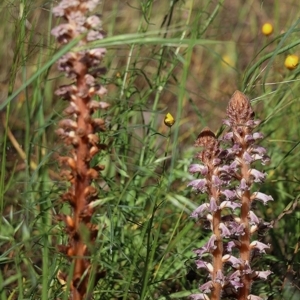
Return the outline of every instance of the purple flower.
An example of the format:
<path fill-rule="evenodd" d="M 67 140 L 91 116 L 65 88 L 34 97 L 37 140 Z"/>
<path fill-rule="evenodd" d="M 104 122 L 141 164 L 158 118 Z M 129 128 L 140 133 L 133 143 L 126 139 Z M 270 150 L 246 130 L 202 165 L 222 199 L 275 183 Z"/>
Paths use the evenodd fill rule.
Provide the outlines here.
<path fill-rule="evenodd" d="M 250 165 L 254 160 L 252 156 L 246 151 L 243 153 L 243 160 L 244 160 L 246 164 Z"/>
<path fill-rule="evenodd" d="M 243 265 L 241 259 L 239 259 L 235 257 L 232 255 L 227 254 L 223 256 L 222 259 L 223 262 L 229 262 L 231 263 L 233 267 L 237 269 L 238 268 L 242 265 Z"/>
<path fill-rule="evenodd" d="M 250 294 L 247 298 L 247 300 L 264 300 L 264 299 L 258 296 L 257 296 Z"/>
<path fill-rule="evenodd" d="M 221 236 L 222 234 L 222 238 L 223 237 L 229 238 L 231 235 L 232 234 L 228 228 L 225 224 L 221 222 L 219 225 L 219 228 L 222 232 Z"/>
<path fill-rule="evenodd" d="M 209 281 L 203 284 L 204 285 L 199 286 L 199 290 L 203 292 L 204 293 L 210 293 L 212 288 L 213 288 L 213 282 L 211 281 Z"/>
<path fill-rule="evenodd" d="M 199 173 L 204 176 L 206 176 L 208 172 L 208 170 L 207 166 L 206 166 L 199 164 L 191 164 L 189 168 L 189 172 L 193 174 L 195 173 Z"/>
<path fill-rule="evenodd" d="M 225 277 L 220 269 L 219 271 L 218 269 L 216 276 L 215 281 L 219 283 L 223 286 L 225 282 Z"/>
<path fill-rule="evenodd" d="M 226 243 L 225 244 L 225 248 L 228 253 L 231 253 L 233 248 L 237 247 L 236 246 L 236 243 L 234 241 L 230 241 Z"/>
<path fill-rule="evenodd" d="M 235 191 L 226 189 L 227 190 L 221 190 L 220 193 L 224 195 L 225 195 L 226 199 L 228 200 L 232 200 L 236 198 L 236 196 L 237 196 Z"/>
<path fill-rule="evenodd" d="M 223 201 L 220 206 L 220 209 L 227 208 L 231 208 L 229 209 L 236 210 L 234 209 L 239 208 L 241 207 L 241 203 L 238 203 L 230 201 Z"/>
<path fill-rule="evenodd" d="M 241 282 L 240 275 L 241 277 L 241 272 L 238 270 L 237 270 L 231 274 L 226 278 L 229 283 L 233 286 L 236 291 L 241 287 L 244 285 Z"/>
<path fill-rule="evenodd" d="M 272 196 L 268 195 L 265 194 L 260 192 L 256 192 L 251 195 L 251 199 L 254 200 L 254 199 L 256 200 L 260 200 L 265 205 L 266 205 L 268 201 L 272 201 L 274 200 Z"/>
<path fill-rule="evenodd" d="M 202 260 L 196 260 L 196 265 L 198 269 L 203 268 L 207 269 L 211 274 L 213 271 L 213 267 L 211 263 L 206 262 Z"/>
<path fill-rule="evenodd" d="M 254 278 L 258 277 L 262 279 L 266 280 L 269 275 L 273 273 L 269 270 L 266 271 L 255 271 L 254 274 Z"/>
<path fill-rule="evenodd" d="M 195 253 L 201 258 L 204 253 L 212 253 L 216 248 L 215 244 L 216 238 L 217 237 L 213 234 L 205 245 L 200 248 L 201 249 L 194 250 L 194 254 Z"/>
<path fill-rule="evenodd" d="M 216 212 L 219 208 L 217 204 L 216 199 L 213 197 L 211 197 L 210 200 L 210 204 L 209 208 L 210 212 Z"/>
<path fill-rule="evenodd" d="M 223 185 L 223 181 L 217 176 L 216 175 L 212 175 L 212 185 L 217 188 L 219 188 Z"/>
<path fill-rule="evenodd" d="M 253 241 L 252 243 L 251 241 L 250 247 L 251 249 L 255 248 L 259 250 L 261 253 L 265 253 L 265 249 L 269 249 L 270 247 L 269 243 L 268 245 L 267 245 L 261 242 L 257 241 Z"/>
<path fill-rule="evenodd" d="M 251 174 L 254 178 L 254 182 L 263 182 L 265 180 L 266 174 L 259 171 L 255 169 L 250 169 L 249 174 Z"/>
<path fill-rule="evenodd" d="M 207 203 L 205 203 L 203 204 L 198 207 L 192 212 L 191 217 L 196 218 L 203 216 L 203 215 L 207 210 L 208 212 L 209 206 L 209 204 Z"/>
<path fill-rule="evenodd" d="M 238 191 L 238 195 L 240 195 L 242 191 L 243 192 L 249 190 L 249 187 L 245 179 L 246 178 L 242 178 L 240 182 L 240 184 L 237 191 Z"/>
<path fill-rule="evenodd" d="M 248 218 L 249 216 L 250 222 L 251 225 L 255 224 L 259 224 L 260 221 L 259 220 L 255 213 L 251 210 L 249 212 Z"/>
<path fill-rule="evenodd" d="M 192 189 L 195 190 L 199 191 L 203 193 L 207 191 L 207 180 L 205 179 L 196 179 L 192 181 L 186 186 L 192 186 Z"/>
<path fill-rule="evenodd" d="M 192 300 L 210 300 L 210 299 L 206 294 L 200 293 L 198 294 L 193 294 L 189 296 Z"/>

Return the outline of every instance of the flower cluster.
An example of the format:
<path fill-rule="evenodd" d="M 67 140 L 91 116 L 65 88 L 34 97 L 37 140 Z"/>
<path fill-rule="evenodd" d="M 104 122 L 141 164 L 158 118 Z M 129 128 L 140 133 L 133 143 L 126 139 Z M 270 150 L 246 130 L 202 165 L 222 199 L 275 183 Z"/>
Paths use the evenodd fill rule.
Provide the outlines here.
<path fill-rule="evenodd" d="M 269 162 L 269 158 L 266 154 L 266 150 L 256 143 L 263 138 L 262 134 L 253 130 L 260 122 L 254 119 L 254 113 L 248 99 L 243 93 L 236 91 L 230 100 L 227 110 L 227 119 L 223 122 L 229 129 L 219 141 L 207 127 L 202 131 L 196 141 L 195 146 L 202 146 L 202 151 L 196 156 L 202 163 L 191 165 L 189 171 L 194 174 L 199 174 L 201 178 L 193 180 L 189 184 L 195 191 L 208 194 L 209 202 L 202 204 L 192 213 L 192 217 L 204 220 L 212 230 L 212 234 L 207 243 L 195 252 L 198 258 L 196 262 L 197 268 L 203 268 L 208 271 L 210 280 L 199 287 L 201 293 L 190 295 L 193 300 L 210 299 L 219 299 L 223 297 L 258 300 L 262 298 L 251 294 L 251 285 L 254 280 L 266 279 L 271 271 L 256 271 L 251 268 L 251 262 L 255 256 L 265 252 L 270 246 L 258 241 L 253 237 L 258 236 L 270 228 L 270 224 L 259 218 L 252 209 L 253 202 L 260 201 L 265 204 L 274 198 L 258 191 L 252 191 L 253 183 L 260 183 L 264 181 L 266 174 L 254 168 L 259 161 L 264 165 Z"/>
<path fill-rule="evenodd" d="M 72 83 L 62 86 L 56 91 L 56 95 L 67 101 L 69 105 L 64 111 L 66 118 L 60 121 L 57 133 L 66 145 L 72 145 L 70 156 L 59 157 L 59 161 L 67 167 L 60 174 L 70 182 L 69 190 L 62 197 L 62 201 L 69 203 L 71 210 L 71 215 L 62 214 L 57 218 L 64 223 L 69 239 L 68 244 L 59 246 L 60 251 L 66 255 L 74 264 L 74 271 L 70 280 L 71 286 L 71 299 L 82 299 L 87 296 L 87 288 L 89 284 L 91 264 L 88 258 L 90 254 L 90 248 L 98 234 L 98 227 L 92 223 L 92 216 L 94 212 L 93 202 L 98 196 L 97 190 L 92 184 L 93 180 L 97 179 L 100 171 L 105 167 L 100 165 L 91 167 L 91 161 L 96 154 L 105 147 L 101 144 L 99 132 L 105 132 L 105 120 L 101 118 L 93 118 L 93 113 L 98 110 L 108 108 L 107 102 L 93 100 L 94 95 L 103 98 L 107 90 L 97 81 L 97 77 L 104 73 L 104 68 L 99 67 L 106 50 L 101 48 L 76 51 L 70 51 L 60 58 L 58 62 L 58 69 L 64 72 L 66 77 L 71 79 Z M 78 38 L 78 45 L 83 46 L 91 41 L 102 39 L 104 35 L 102 30 L 100 17 L 95 15 L 88 16 L 89 12 L 95 8 L 99 0 L 62 0 L 53 10 L 54 15 L 63 18 L 66 22 L 55 27 L 51 32 L 60 44 L 65 44 Z M 93 277 L 97 279 L 104 276 L 104 271 L 100 271 Z M 60 272 L 60 277 L 67 277 L 67 275 Z"/>

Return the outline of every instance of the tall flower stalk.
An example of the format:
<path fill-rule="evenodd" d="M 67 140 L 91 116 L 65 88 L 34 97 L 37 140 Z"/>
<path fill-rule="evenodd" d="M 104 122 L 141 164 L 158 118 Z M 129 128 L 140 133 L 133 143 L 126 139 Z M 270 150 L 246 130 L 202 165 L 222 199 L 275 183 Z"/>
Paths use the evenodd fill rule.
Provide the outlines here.
<path fill-rule="evenodd" d="M 229 129 L 219 141 L 208 128 L 204 129 L 197 138 L 195 145 L 202 146 L 202 151 L 196 156 L 202 163 L 190 165 L 190 173 L 199 174 L 202 178 L 196 179 L 188 184 L 198 192 L 207 194 L 209 201 L 202 204 L 192 213 L 192 217 L 204 220 L 204 224 L 213 231 L 207 243 L 199 249 L 194 250 L 198 257 L 196 263 L 198 268 L 205 268 L 209 274 L 209 281 L 199 286 L 200 293 L 191 295 L 192 299 L 214 300 L 228 297 L 241 300 L 258 300 L 263 298 L 251 294 L 251 285 L 256 280 L 266 279 L 271 272 L 251 269 L 251 261 L 270 247 L 256 239 L 269 228 L 270 224 L 259 218 L 252 209 L 254 201 L 261 201 L 265 205 L 274 198 L 254 189 L 254 183 L 262 183 L 267 175 L 255 168 L 259 161 L 263 165 L 269 162 L 269 158 L 266 154 L 266 149 L 258 145 L 258 141 L 263 138 L 263 134 L 253 131 L 260 121 L 254 119 L 254 114 L 249 100 L 243 93 L 236 91 L 230 100 L 227 110 L 227 119 L 223 122 Z"/>
<path fill-rule="evenodd" d="M 104 276 L 104 271 L 97 270 L 95 277 L 91 275 L 91 263 L 89 258 L 92 246 L 98 234 L 98 226 L 92 223 L 92 218 L 94 211 L 93 202 L 98 196 L 97 190 L 92 183 L 98 176 L 103 167 L 99 165 L 92 167 L 92 159 L 104 146 L 100 144 L 101 135 L 97 134 L 105 131 L 105 120 L 101 118 L 93 118 L 93 113 L 98 110 L 108 108 L 107 103 L 93 99 L 96 95 L 101 98 L 106 94 L 106 89 L 96 80 L 105 70 L 99 66 L 107 50 L 101 48 L 95 49 L 76 51 L 71 50 L 58 60 L 58 69 L 65 73 L 66 77 L 70 78 L 70 84 L 62 86 L 56 91 L 56 95 L 69 102 L 68 107 L 64 111 L 66 118 L 60 121 L 57 133 L 67 145 L 71 145 L 69 156 L 60 157 L 59 161 L 67 167 L 60 173 L 70 182 L 69 189 L 62 197 L 63 201 L 69 203 L 71 210 L 70 215 L 60 214 L 59 220 L 64 221 L 68 239 L 67 245 L 59 245 L 60 251 L 68 257 L 73 264 L 74 269 L 69 279 L 71 291 L 70 299 L 78 300 L 87 297 L 88 286 L 93 286 L 97 279 Z M 98 0 L 62 0 L 53 10 L 53 14 L 57 17 L 62 17 L 66 22 L 54 28 L 52 33 L 60 44 L 66 44 L 75 39 L 79 39 L 78 46 L 86 46 L 89 42 L 103 38 L 103 34 L 100 17 L 95 15 L 87 15 L 98 5 Z M 61 277 L 67 278 L 67 274 L 60 274 Z M 91 283 L 92 277 L 94 282 Z"/>

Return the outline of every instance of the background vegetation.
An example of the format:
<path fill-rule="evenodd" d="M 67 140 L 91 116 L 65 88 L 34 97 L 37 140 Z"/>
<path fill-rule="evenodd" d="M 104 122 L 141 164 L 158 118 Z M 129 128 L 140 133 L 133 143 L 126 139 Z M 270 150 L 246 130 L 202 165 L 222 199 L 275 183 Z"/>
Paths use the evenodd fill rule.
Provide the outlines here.
<path fill-rule="evenodd" d="M 257 263 L 274 272 L 266 283 L 252 286 L 265 299 L 300 299 L 299 216 L 299 147 L 300 133 L 299 120 L 300 102 L 299 67 L 291 71 L 285 68 L 284 61 L 288 54 L 300 54 L 299 1 L 171 0 L 158 1 L 150 0 L 113 1 L 103 0 L 96 11 L 103 15 L 103 25 L 108 38 L 98 43 L 109 49 L 104 64 L 108 71 L 103 79 L 108 89 L 107 101 L 112 105 L 105 115 L 109 129 L 101 138 L 108 146 L 107 152 L 96 158 L 106 166 L 102 179 L 96 183 L 101 188 L 95 220 L 102 229 L 92 259 L 106 270 L 107 276 L 98 283 L 93 299 L 185 299 L 207 275 L 195 269 L 193 249 L 202 246 L 206 239 L 206 233 L 200 224 L 189 218 L 190 212 L 204 200 L 185 187 L 191 177 L 187 170 L 195 153 L 193 143 L 202 128 L 208 125 L 216 132 L 221 127 L 228 101 L 236 88 L 246 93 L 252 101 L 257 117 L 263 121 L 260 127 L 265 136 L 264 143 L 273 162 L 265 169 L 269 176 L 263 187 L 264 192 L 272 195 L 275 201 L 266 207 L 258 206 L 259 216 L 274 223 L 274 227 L 267 236 L 261 238 L 272 245 L 271 251 Z M 55 89 L 66 80 L 56 71 L 55 62 L 65 49 L 58 51 L 50 32 L 56 22 L 51 15 L 51 9 L 58 1 L 34 0 L 2 0 L 0 4 L 1 27 L 0 32 L 0 110 L 1 118 L 0 139 L 0 299 L 66 299 L 65 283 L 56 279 L 60 270 L 69 270 L 70 266 L 55 247 L 67 237 L 55 217 L 60 210 L 67 210 L 60 201 L 60 195 L 68 184 L 60 179 L 56 154 L 67 151 L 54 133 L 65 104 L 54 95 Z M 266 21 L 274 25 L 274 33 L 266 38 L 261 32 L 261 27 Z M 168 111 L 177 119 L 171 130 L 162 121 Z"/>

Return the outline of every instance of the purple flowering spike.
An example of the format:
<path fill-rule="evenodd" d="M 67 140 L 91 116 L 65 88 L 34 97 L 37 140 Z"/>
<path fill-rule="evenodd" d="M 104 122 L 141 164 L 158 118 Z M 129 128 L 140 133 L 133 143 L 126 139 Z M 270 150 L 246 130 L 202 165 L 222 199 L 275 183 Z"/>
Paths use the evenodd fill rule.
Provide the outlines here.
<path fill-rule="evenodd" d="M 202 147 L 203 151 L 196 156 L 207 169 L 203 173 L 202 168 L 195 164 L 190 167 L 190 173 L 199 173 L 205 178 L 201 181 L 196 180 L 189 184 L 193 189 L 207 193 L 207 204 L 199 206 L 193 213 L 194 216 L 203 216 L 209 221 L 212 232 L 212 238 L 202 247 L 194 252 L 201 258 L 208 258 L 203 253 L 209 253 L 210 263 L 200 259 L 196 261 L 197 267 L 207 269 L 209 273 L 210 281 L 200 286 L 200 290 L 210 296 L 200 293 L 194 295 L 195 299 L 205 299 L 209 297 L 213 299 L 227 298 L 257 300 L 261 298 L 250 293 L 253 280 L 258 279 L 265 279 L 271 271 L 260 271 L 252 270 L 250 263 L 254 255 L 265 252 L 270 246 L 257 241 L 252 241 L 254 233 L 262 234 L 269 228 L 269 224 L 260 220 L 251 209 L 253 200 L 261 201 L 264 205 L 273 200 L 271 196 L 258 192 L 252 192 L 254 183 L 260 183 L 265 180 L 266 174 L 254 168 L 254 162 L 259 161 L 262 165 L 269 162 L 266 149 L 257 144 L 264 136 L 260 133 L 253 130 L 261 121 L 253 119 L 255 115 L 249 100 L 243 93 L 236 91 L 230 100 L 227 110 L 227 118 L 223 123 L 230 128 L 218 141 L 213 133 L 207 129 L 201 132 L 195 144 Z M 221 143 L 225 144 L 225 150 L 220 147 Z"/>

